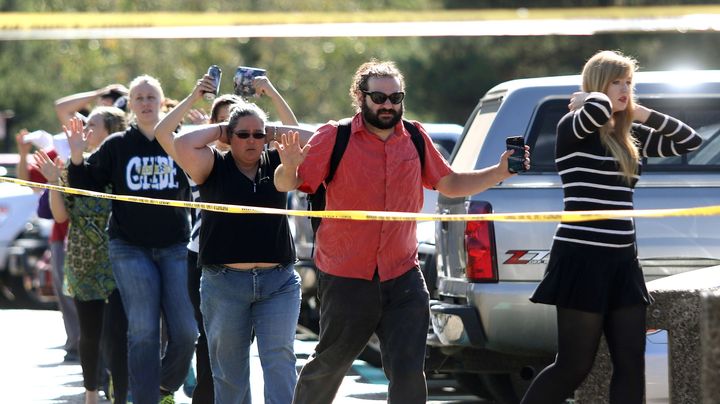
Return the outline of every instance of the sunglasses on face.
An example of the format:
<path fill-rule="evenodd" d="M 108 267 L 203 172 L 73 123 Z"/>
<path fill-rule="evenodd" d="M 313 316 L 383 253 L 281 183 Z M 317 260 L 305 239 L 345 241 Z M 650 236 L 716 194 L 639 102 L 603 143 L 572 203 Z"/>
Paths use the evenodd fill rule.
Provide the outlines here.
<path fill-rule="evenodd" d="M 375 91 L 371 92 L 367 91 L 363 91 L 363 95 L 364 94 L 370 97 L 373 103 L 378 104 L 383 104 L 389 99 L 392 104 L 399 104 L 403 101 L 405 94 L 404 92 L 395 92 L 389 95 L 381 92 Z"/>
<path fill-rule="evenodd" d="M 234 135 L 241 139 L 247 139 L 251 136 L 255 139 L 263 139 L 266 137 L 266 133 L 261 131 L 253 132 L 252 133 L 247 131 L 239 131 L 234 133 Z"/>

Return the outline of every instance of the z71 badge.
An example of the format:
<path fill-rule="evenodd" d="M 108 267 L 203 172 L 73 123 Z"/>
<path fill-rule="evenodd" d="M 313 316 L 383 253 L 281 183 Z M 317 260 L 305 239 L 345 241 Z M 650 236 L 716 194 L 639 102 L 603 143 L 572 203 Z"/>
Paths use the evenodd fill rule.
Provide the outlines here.
<path fill-rule="evenodd" d="M 547 264 L 549 258 L 550 250 L 509 250 L 505 253 L 511 256 L 502 264 L 518 265 L 531 264 Z"/>

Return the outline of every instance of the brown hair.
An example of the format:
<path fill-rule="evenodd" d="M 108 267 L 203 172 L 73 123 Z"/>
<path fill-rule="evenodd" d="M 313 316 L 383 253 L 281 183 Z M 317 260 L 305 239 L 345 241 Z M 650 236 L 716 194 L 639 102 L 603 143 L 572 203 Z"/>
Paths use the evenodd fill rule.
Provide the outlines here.
<path fill-rule="evenodd" d="M 218 123 L 218 116 L 220 108 L 227 106 L 232 106 L 246 102 L 241 97 L 234 94 L 224 94 L 214 99 L 211 109 L 210 123 Z"/>
<path fill-rule="evenodd" d="M 126 117 L 126 113 L 117 107 L 103 106 L 95 107 L 88 118 L 94 115 L 101 115 L 103 120 L 103 124 L 108 133 L 111 134 L 125 130 L 127 126 Z"/>
<path fill-rule="evenodd" d="M 253 103 L 244 102 L 239 104 L 234 104 L 230 111 L 230 115 L 228 123 L 228 133 L 232 132 L 236 127 L 240 119 L 247 116 L 254 116 L 260 119 L 263 123 L 263 126 L 267 121 L 267 115 L 260 107 Z"/>
<path fill-rule="evenodd" d="M 371 59 L 370 61 L 363 64 L 358 68 L 354 75 L 349 91 L 353 106 L 358 113 L 361 109 L 360 94 L 364 91 L 368 91 L 368 85 L 367 83 L 370 78 L 384 77 L 397 78 L 403 90 L 405 86 L 404 77 L 393 61 L 379 61 L 376 59 Z"/>

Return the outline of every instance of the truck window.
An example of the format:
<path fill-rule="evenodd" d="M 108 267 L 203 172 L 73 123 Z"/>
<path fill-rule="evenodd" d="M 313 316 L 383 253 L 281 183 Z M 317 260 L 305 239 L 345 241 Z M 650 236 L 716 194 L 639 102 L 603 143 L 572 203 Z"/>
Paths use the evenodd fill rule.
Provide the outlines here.
<path fill-rule="evenodd" d="M 469 171 L 475 169 L 476 162 L 482 145 L 488 133 L 490 127 L 496 115 L 502 100 L 499 97 L 487 100 L 483 100 L 477 108 L 466 125 L 467 129 L 458 142 L 459 146 L 456 146 L 456 151 L 453 153 L 451 166 L 456 172 Z"/>
<path fill-rule="evenodd" d="M 718 171 L 720 167 L 720 98 L 651 98 L 639 99 L 643 105 L 678 118 L 692 127 L 703 137 L 703 143 L 700 149 L 687 155 L 661 158 L 647 158 L 643 160 L 643 168 L 644 172 L 681 171 Z M 532 158 L 532 165 L 531 172 L 556 172 L 554 158 L 556 127 L 560 119 L 568 112 L 567 107 L 568 99 L 553 99 L 545 102 L 539 106 L 529 133 L 528 142 L 531 148 Z"/>
<path fill-rule="evenodd" d="M 652 172 L 671 171 L 717 171 L 720 167 L 720 98 L 686 98 L 647 98 L 639 101 L 644 105 L 675 117 L 681 120 L 695 129 L 703 139 L 703 143 L 699 149 L 686 155 L 661 158 L 646 158 L 643 162 L 643 170 Z"/>
<path fill-rule="evenodd" d="M 557 124 L 562 117 L 568 113 L 568 107 L 569 99 L 555 99 L 544 102 L 538 109 L 531 127 L 527 142 L 530 146 L 532 163 L 530 172 L 556 172 L 555 160 L 555 145 Z"/>

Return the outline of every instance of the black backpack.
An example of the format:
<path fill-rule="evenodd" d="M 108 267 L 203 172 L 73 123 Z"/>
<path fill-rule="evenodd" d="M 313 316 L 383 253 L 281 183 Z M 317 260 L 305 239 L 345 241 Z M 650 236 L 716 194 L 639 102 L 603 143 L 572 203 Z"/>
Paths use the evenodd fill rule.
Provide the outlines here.
<path fill-rule="evenodd" d="M 318 211 L 325 210 L 326 194 L 326 187 L 332 181 L 333 177 L 348 144 L 351 131 L 351 118 L 347 118 L 340 121 L 338 127 L 334 146 L 332 151 L 328 173 L 323 183 L 320 184 L 315 193 L 307 195 L 308 207 L 309 211 Z M 404 128 L 410 133 L 411 138 L 419 156 L 421 167 L 424 166 L 424 159 L 425 155 L 424 151 L 425 141 L 420 132 L 414 124 L 409 121 L 403 119 Z M 319 227 L 322 219 L 318 217 L 311 217 L 311 223 L 314 235 Z"/>

